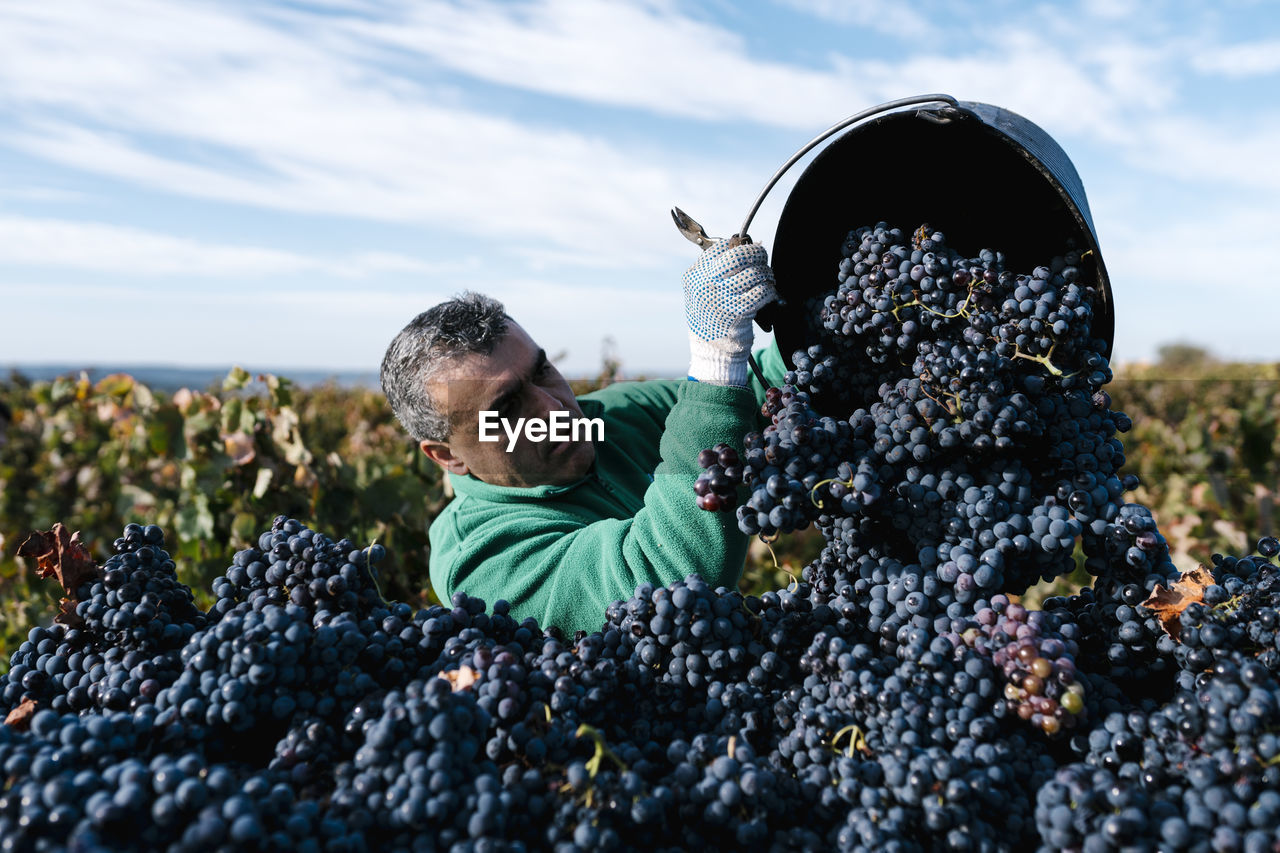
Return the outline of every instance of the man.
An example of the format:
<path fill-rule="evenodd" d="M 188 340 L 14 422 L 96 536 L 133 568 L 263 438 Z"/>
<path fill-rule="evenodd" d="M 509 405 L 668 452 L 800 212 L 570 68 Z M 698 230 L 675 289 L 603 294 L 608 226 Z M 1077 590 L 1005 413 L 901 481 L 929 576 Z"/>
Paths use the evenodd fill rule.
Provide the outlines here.
<path fill-rule="evenodd" d="M 493 300 L 470 292 L 419 314 L 390 344 L 381 367 L 381 384 L 399 421 L 450 479 L 456 497 L 430 526 L 430 578 L 443 601 L 459 590 L 490 602 L 505 598 L 516 618 L 530 616 L 568 632 L 599 630 L 609 603 L 630 597 L 640 583 L 667 585 L 696 572 L 710 585 L 734 587 L 741 575 L 747 544 L 733 513 L 698 510 L 693 489 L 699 451 L 723 441 L 741 450 L 743 435 L 757 428 L 763 388 L 749 385 L 748 362 L 755 311 L 777 297 L 763 247 L 720 240 L 683 275 L 691 354 L 688 380 L 617 383 L 577 399 L 541 347 Z M 556 420 L 595 424 L 561 440 L 538 440 Z M 768 377 L 779 382 L 784 368 L 775 346 L 762 356 Z M 511 425 L 539 423 L 543 428 L 514 433 Z"/>

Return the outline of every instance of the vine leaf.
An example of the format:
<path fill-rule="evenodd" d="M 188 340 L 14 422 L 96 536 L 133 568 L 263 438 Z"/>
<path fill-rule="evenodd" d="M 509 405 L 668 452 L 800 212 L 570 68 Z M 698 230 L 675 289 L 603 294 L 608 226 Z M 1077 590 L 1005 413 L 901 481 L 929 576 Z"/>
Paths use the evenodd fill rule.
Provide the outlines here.
<path fill-rule="evenodd" d="M 234 466 L 246 466 L 256 458 L 256 453 L 253 436 L 243 431 L 222 434 L 224 449 Z"/>
<path fill-rule="evenodd" d="M 1191 603 L 1204 603 L 1204 590 L 1215 583 L 1210 571 L 1203 565 L 1194 570 L 1184 573 L 1167 589 L 1157 583 L 1150 596 L 1141 604 L 1155 612 L 1166 632 L 1176 639 L 1179 637 L 1181 628 L 1180 615 Z"/>
<path fill-rule="evenodd" d="M 81 540 L 79 531 L 72 533 L 60 522 L 55 524 L 52 530 L 31 534 L 17 549 L 17 556 L 35 558 L 37 565 L 37 575 L 42 578 L 56 577 L 65 592 L 72 596 L 83 583 L 94 580 L 98 577 L 98 568 L 93 558 Z"/>
<path fill-rule="evenodd" d="M 222 385 L 222 390 L 227 391 L 239 390 L 244 388 L 252 380 L 252 376 L 244 369 L 237 365 L 232 368 L 224 379 Z"/>

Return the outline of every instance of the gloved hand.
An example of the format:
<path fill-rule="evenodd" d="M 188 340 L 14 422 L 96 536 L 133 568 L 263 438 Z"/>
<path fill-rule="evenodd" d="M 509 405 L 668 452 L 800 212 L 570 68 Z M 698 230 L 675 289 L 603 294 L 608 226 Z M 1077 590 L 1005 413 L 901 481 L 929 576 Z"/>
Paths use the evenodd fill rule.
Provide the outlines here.
<path fill-rule="evenodd" d="M 745 386 L 747 382 L 747 362 L 753 337 L 752 322 L 758 309 L 777 298 L 773 270 L 768 266 L 766 249 L 756 243 L 730 247 L 730 238 L 723 238 L 713 243 L 683 275 L 685 309 L 689 330 L 691 359 L 688 376 L 703 382 Z"/>

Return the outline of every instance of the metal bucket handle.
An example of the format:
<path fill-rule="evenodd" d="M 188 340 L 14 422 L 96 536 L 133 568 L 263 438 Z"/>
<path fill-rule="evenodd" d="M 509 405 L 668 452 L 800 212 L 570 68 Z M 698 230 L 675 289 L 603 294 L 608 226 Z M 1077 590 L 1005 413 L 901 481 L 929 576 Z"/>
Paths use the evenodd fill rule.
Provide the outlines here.
<path fill-rule="evenodd" d="M 749 226 L 769 192 L 789 169 L 815 147 L 834 134 L 858 122 L 884 112 L 918 104 L 942 102 L 954 108 L 959 108 L 959 102 L 953 97 L 946 94 L 937 94 L 920 95 L 888 101 L 861 111 L 838 122 L 822 132 L 790 157 L 773 175 L 757 197 L 736 236 L 745 241 Z"/>
<path fill-rule="evenodd" d="M 768 194 L 787 171 L 814 148 L 838 132 L 865 119 L 905 107 L 929 103 L 943 103 L 954 109 L 959 109 L 959 102 L 952 96 L 940 92 L 891 100 L 863 110 L 840 121 L 825 130 L 793 154 L 772 176 L 756 198 L 741 227 L 732 239 L 741 242 L 749 242 L 748 229 L 760 207 Z M 757 311 L 755 322 L 762 329 L 769 332 L 774 326 L 779 306 L 778 302 L 771 302 Z M 763 385 L 769 385 L 753 357 L 749 357 L 749 365 Z M 929 116 L 936 121 L 947 121 L 945 118 Z"/>

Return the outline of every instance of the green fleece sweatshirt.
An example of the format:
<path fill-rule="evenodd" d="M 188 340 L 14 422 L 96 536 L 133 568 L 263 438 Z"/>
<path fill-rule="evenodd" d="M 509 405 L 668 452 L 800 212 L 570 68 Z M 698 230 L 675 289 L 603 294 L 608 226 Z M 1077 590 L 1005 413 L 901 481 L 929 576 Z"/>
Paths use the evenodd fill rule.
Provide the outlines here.
<path fill-rule="evenodd" d="M 696 508 L 693 486 L 700 471 L 696 458 L 701 450 L 725 441 L 742 451 L 742 436 L 759 427 L 763 389 L 753 375 L 750 388 L 671 380 L 619 382 L 578 398 L 585 417 L 604 419 L 604 442 L 596 442 L 596 459 L 590 474 L 573 484 L 522 488 L 490 485 L 469 476 L 449 475 L 456 495 L 430 526 L 429 574 L 435 591 L 446 603 L 457 590 L 492 603 L 505 598 L 515 618 L 535 617 L 541 626 L 556 625 L 566 632 L 600 630 L 608 604 L 631 596 L 642 582 L 665 586 L 696 573 L 712 586 L 735 587 L 741 575 L 748 543 L 731 512 L 708 512 Z M 755 353 L 764 374 L 777 385 L 786 369 L 775 345 Z"/>

